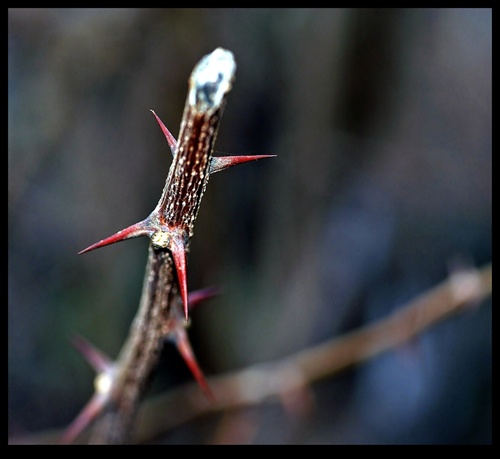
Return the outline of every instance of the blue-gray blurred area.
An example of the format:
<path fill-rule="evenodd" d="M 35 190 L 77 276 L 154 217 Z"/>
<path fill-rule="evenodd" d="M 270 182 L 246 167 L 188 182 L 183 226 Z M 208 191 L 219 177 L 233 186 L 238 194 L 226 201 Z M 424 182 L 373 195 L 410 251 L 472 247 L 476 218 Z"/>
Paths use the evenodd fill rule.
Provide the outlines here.
<path fill-rule="evenodd" d="M 154 109 L 176 137 L 179 131 L 189 75 L 199 59 L 221 45 L 234 53 L 238 68 L 216 143 L 218 154 L 274 154 L 278 157 L 242 165 L 211 176 L 199 213 L 189 255 L 189 289 L 218 286 L 223 294 L 192 312 L 191 341 L 207 377 L 286 357 L 383 317 L 445 279 L 456 266 L 480 266 L 492 260 L 492 10 L 481 9 L 8 9 L 8 433 L 11 438 L 66 426 L 92 395 L 93 372 L 69 341 L 78 333 L 112 357 L 116 357 L 125 339 L 140 297 L 149 241 L 141 237 L 78 256 L 81 249 L 149 215 L 160 197 L 172 156 L 150 109 Z M 248 409 L 254 428 L 244 442 L 260 444 L 469 444 L 492 443 L 492 306 L 489 300 L 426 331 L 412 342 L 312 386 L 313 408 L 298 419 L 278 403 Z M 166 432 L 162 443 L 213 444 L 220 417 L 211 416 Z M 174 348 L 167 347 L 151 388 L 152 394 L 193 380 Z"/>

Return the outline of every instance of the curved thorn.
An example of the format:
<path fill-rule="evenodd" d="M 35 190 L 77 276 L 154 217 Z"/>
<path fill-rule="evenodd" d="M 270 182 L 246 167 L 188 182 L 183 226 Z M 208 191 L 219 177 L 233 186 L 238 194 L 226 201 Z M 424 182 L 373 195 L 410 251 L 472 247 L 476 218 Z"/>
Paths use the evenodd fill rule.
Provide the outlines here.
<path fill-rule="evenodd" d="M 251 161 L 273 157 L 278 155 L 250 155 L 248 156 L 226 156 L 212 157 L 210 163 L 209 173 L 212 174 L 226 169 L 233 166 Z"/>
<path fill-rule="evenodd" d="M 173 236 L 170 243 L 170 251 L 171 251 L 176 269 L 179 287 L 186 321 L 188 320 L 188 300 L 187 277 L 187 268 L 185 243 L 182 237 L 178 236 Z"/>
<path fill-rule="evenodd" d="M 82 251 L 78 252 L 79 255 L 114 243 L 122 241 L 128 239 L 146 235 L 149 236 L 153 231 L 149 226 L 146 221 L 141 221 L 126 228 L 98 242 L 93 244 Z"/>
<path fill-rule="evenodd" d="M 152 112 L 156 119 L 161 129 L 165 136 L 173 156 L 175 156 L 177 144 L 177 142 L 175 138 L 170 132 L 161 120 L 152 109 L 150 111 Z"/>
<path fill-rule="evenodd" d="M 202 372 L 198 364 L 185 330 L 182 326 L 181 328 L 177 328 L 174 336 L 174 340 L 177 348 L 182 357 L 201 388 L 206 395 L 211 401 L 215 401 L 215 397 Z"/>

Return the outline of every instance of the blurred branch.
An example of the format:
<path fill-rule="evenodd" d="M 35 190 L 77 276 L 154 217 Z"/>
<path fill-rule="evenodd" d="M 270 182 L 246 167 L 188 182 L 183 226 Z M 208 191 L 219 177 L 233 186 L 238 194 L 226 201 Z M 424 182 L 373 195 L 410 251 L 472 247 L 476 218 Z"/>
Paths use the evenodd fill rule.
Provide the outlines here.
<path fill-rule="evenodd" d="M 288 395 L 306 390 L 309 385 L 384 352 L 393 349 L 445 319 L 485 300 L 492 293 L 492 264 L 478 270 L 474 269 L 454 273 L 446 280 L 413 300 L 387 317 L 343 336 L 331 340 L 278 361 L 260 364 L 239 371 L 208 379 L 217 402 L 210 403 L 196 384 L 189 384 L 144 402 L 139 412 L 135 442 L 144 443 L 173 428 L 206 414 L 224 411 L 271 401 L 285 400 Z M 10 439 L 10 443 L 56 443 L 59 433 L 44 433 L 20 439 Z"/>
<path fill-rule="evenodd" d="M 188 385 L 148 401 L 143 406 L 139 414 L 136 442 L 144 442 L 170 429 L 207 413 L 228 410 L 282 398 L 305 389 L 311 384 L 398 346 L 452 315 L 460 312 L 472 305 L 477 305 L 492 294 L 492 264 L 478 270 L 474 269 L 452 273 L 448 279 L 413 300 L 387 317 L 340 337 L 303 351 L 279 361 L 261 364 L 218 377 L 210 378 L 209 383 L 218 402 L 210 405 L 195 385 Z"/>

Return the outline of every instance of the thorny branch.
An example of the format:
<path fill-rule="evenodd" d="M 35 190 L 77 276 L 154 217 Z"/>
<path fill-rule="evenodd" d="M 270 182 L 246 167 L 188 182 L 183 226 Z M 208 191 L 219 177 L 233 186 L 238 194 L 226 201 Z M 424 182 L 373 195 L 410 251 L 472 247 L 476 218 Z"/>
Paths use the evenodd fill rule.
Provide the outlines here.
<path fill-rule="evenodd" d="M 258 365 L 228 375 L 212 378 L 209 386 L 197 365 L 185 329 L 188 318 L 189 299 L 187 285 L 187 254 L 201 200 L 210 175 L 234 165 L 273 155 L 213 157 L 212 153 L 225 102 L 225 97 L 232 85 L 236 66 L 232 53 L 219 48 L 201 60 L 192 72 L 178 143 L 153 111 L 174 157 L 161 197 L 155 209 L 146 219 L 90 246 L 81 253 L 137 236 L 148 236 L 151 241 L 139 309 L 117 361 L 113 362 L 82 339 L 75 344 L 98 371 L 94 396 L 59 440 L 70 443 L 97 417 L 97 421 L 90 438 L 90 443 L 112 443 L 143 442 L 167 429 L 205 413 L 259 403 L 277 398 L 285 401 L 289 395 L 304 392 L 316 381 L 399 345 L 466 304 L 484 299 L 491 291 L 491 265 L 481 271 L 453 275 L 449 280 L 385 319 L 322 345 L 309 349 L 278 362 Z M 165 339 L 174 340 L 204 393 L 211 398 L 212 403 L 201 397 L 199 389 L 186 386 L 144 406 L 135 433 L 133 429 L 141 401 L 158 360 Z M 200 294 L 208 298 L 212 294 Z"/>
<path fill-rule="evenodd" d="M 129 442 L 132 433 L 136 412 L 157 363 L 164 341 L 169 338 L 174 341 L 204 392 L 211 398 L 212 394 L 194 358 L 185 329 L 188 319 L 187 255 L 201 201 L 211 174 L 234 165 L 275 155 L 212 157 L 213 149 L 226 100 L 234 79 L 236 64 L 232 52 L 219 48 L 205 57 L 195 66 L 189 81 L 189 89 L 177 142 L 156 114 L 153 112 L 174 156 L 160 200 L 151 214 L 144 220 L 90 246 L 79 253 L 84 253 L 113 243 L 140 236 L 148 236 L 151 240 L 139 308 L 126 341 L 116 362 L 108 365 L 104 374 L 99 373 L 99 380 L 105 384 L 96 384 L 96 393 L 88 406 L 69 428 L 61 442 L 70 442 L 79 430 L 92 420 L 90 416 L 98 418 L 90 442 L 112 444 Z"/>

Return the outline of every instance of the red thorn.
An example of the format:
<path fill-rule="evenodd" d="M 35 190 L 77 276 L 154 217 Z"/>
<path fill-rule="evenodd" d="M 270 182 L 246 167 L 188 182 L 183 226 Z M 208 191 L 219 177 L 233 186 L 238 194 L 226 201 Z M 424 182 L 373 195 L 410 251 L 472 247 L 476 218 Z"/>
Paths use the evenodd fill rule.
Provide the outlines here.
<path fill-rule="evenodd" d="M 212 157 L 211 160 L 209 172 L 211 174 L 218 172 L 233 166 L 251 161 L 267 158 L 274 157 L 278 155 L 251 155 L 249 156 L 228 156 Z"/>
<path fill-rule="evenodd" d="M 189 308 L 190 310 L 195 307 L 201 303 L 210 299 L 220 294 L 220 289 L 216 287 L 210 287 L 203 289 L 194 291 L 189 293 L 188 298 Z"/>
<path fill-rule="evenodd" d="M 171 240 L 170 247 L 169 247 L 173 257 L 178 279 L 178 281 L 186 322 L 188 319 L 188 298 L 186 258 L 186 250 L 184 241 L 181 236 L 174 235 Z"/>
<path fill-rule="evenodd" d="M 88 341 L 80 335 L 76 335 L 71 338 L 71 341 L 74 346 L 83 356 L 87 361 L 94 369 L 98 373 L 104 372 L 108 370 L 113 364 L 112 360 L 106 355 L 94 346 Z"/>
<path fill-rule="evenodd" d="M 68 444 L 72 442 L 97 416 L 102 411 L 107 400 L 102 394 L 95 393 L 77 416 L 66 429 L 59 440 L 59 444 Z"/>
<path fill-rule="evenodd" d="M 102 411 L 108 399 L 107 394 L 103 393 L 95 392 L 91 398 L 78 415 L 65 430 L 59 440 L 59 444 L 70 444 Z M 76 348 L 90 364 L 97 373 L 109 372 L 113 364 L 112 360 L 80 335 L 74 335 L 71 339 L 72 343 Z"/>
<path fill-rule="evenodd" d="M 153 231 L 149 226 L 146 221 L 141 221 L 126 228 L 94 244 L 77 253 L 82 254 L 105 246 L 128 239 L 137 237 L 145 235 L 150 235 Z"/>
<path fill-rule="evenodd" d="M 156 114 L 153 110 L 149 110 L 152 112 L 156 119 L 161 129 L 165 136 L 172 153 L 173 156 L 175 156 L 177 144 L 177 142 L 175 138 L 170 132 L 161 120 Z"/>
<path fill-rule="evenodd" d="M 175 332 L 174 339 L 177 348 L 200 387 L 206 395 L 211 401 L 215 401 L 215 397 L 202 372 L 198 364 L 190 343 L 186 331 L 183 327 L 178 327 Z"/>

